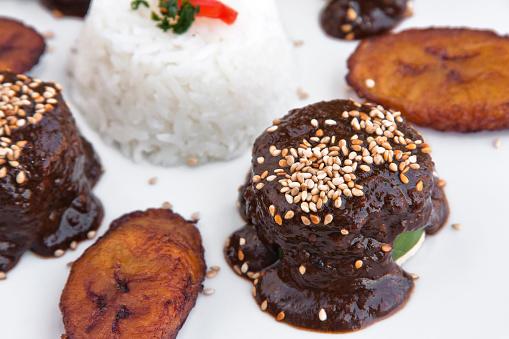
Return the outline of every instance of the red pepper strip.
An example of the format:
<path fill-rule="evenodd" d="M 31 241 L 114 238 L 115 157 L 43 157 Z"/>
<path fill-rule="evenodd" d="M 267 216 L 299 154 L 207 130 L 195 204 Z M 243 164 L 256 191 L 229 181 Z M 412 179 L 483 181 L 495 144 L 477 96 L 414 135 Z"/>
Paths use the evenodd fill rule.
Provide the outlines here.
<path fill-rule="evenodd" d="M 183 1 L 188 1 L 194 6 L 200 6 L 200 13 L 196 16 L 200 16 L 213 18 L 217 18 L 230 25 L 234 23 L 237 17 L 238 12 L 226 5 L 216 0 L 178 0 L 179 7 Z"/>

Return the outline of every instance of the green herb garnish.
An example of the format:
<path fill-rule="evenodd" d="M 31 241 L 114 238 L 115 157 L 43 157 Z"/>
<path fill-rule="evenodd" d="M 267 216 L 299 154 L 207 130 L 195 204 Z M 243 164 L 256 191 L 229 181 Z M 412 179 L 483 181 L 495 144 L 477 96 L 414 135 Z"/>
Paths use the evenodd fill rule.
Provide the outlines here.
<path fill-rule="evenodd" d="M 149 5 L 147 1 L 145 0 L 133 0 L 131 3 L 131 7 L 133 10 L 137 10 L 138 9 L 140 5 L 144 5 L 145 7 L 149 8 Z"/>
<path fill-rule="evenodd" d="M 158 22 L 156 26 L 160 28 L 165 32 L 172 30 L 177 34 L 182 34 L 186 32 L 194 21 L 195 17 L 199 12 L 200 10 L 199 6 L 194 6 L 188 1 L 183 1 L 181 5 L 178 4 L 178 0 L 159 0 L 159 6 L 160 14 L 152 11 L 151 16 L 151 20 Z M 135 10 L 142 4 L 149 7 L 147 2 L 143 0 L 133 0 L 131 3 L 131 8 Z"/>
<path fill-rule="evenodd" d="M 425 229 L 420 229 L 416 231 L 406 232 L 398 236 L 394 242 L 393 255 L 394 260 L 397 260 L 411 250 L 419 241 Z"/>

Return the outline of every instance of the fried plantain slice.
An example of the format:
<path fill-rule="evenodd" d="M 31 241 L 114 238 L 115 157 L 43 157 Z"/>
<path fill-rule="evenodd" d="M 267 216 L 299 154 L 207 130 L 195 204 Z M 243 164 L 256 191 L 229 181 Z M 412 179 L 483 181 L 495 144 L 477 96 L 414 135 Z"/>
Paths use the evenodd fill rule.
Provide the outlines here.
<path fill-rule="evenodd" d="M 431 28 L 407 30 L 396 34 L 382 35 L 362 41 L 348 60 L 349 72 L 346 77 L 347 81 L 361 97 L 389 108 L 399 110 L 411 121 L 422 126 L 430 127 L 440 130 L 466 132 L 485 130 L 495 130 L 509 128 L 509 65 L 509 38 L 488 30 L 476 30 L 464 28 Z"/>
<path fill-rule="evenodd" d="M 195 304 L 198 293 L 202 291 L 202 284 L 206 269 L 200 233 L 192 224 L 170 210 L 164 209 L 150 209 L 145 212 L 133 212 L 114 221 L 105 235 L 89 248 L 84 253 L 78 260 L 73 263 L 70 275 L 62 293 L 60 304 L 67 339 L 92 338 L 175 338 L 178 332 Z"/>
<path fill-rule="evenodd" d="M 11 70 L 12 72 L 20 74 L 26 72 L 38 63 L 40 56 L 44 53 L 46 46 L 43 37 L 32 28 L 24 25 L 23 23 L 10 18 L 0 17 L 0 71 L 5 70 Z"/>

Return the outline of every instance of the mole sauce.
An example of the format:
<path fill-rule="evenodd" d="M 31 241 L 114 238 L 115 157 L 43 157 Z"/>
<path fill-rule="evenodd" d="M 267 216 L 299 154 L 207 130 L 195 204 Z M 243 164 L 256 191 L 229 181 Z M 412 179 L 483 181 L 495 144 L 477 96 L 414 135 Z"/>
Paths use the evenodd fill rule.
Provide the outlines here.
<path fill-rule="evenodd" d="M 6 272 L 14 266 L 25 251 L 30 250 L 42 256 L 60 255 L 78 241 L 86 239 L 89 231 L 97 229 L 103 216 L 103 209 L 100 201 L 90 192 L 102 173 L 100 162 L 91 145 L 82 137 L 77 129 L 73 118 L 56 85 L 52 83 L 46 83 L 9 72 L 0 72 L 2 88 L 10 87 L 15 94 L 9 100 L 26 100 L 25 104 L 15 109 L 2 109 L 0 159 L 0 272 Z"/>
<path fill-rule="evenodd" d="M 321 25 L 325 32 L 329 35 L 337 38 L 350 40 L 363 38 L 387 32 L 397 25 L 404 18 L 409 15 L 409 0 L 331 0 L 322 12 L 320 16 Z"/>
<path fill-rule="evenodd" d="M 259 137 L 254 143 L 252 169 L 240 193 L 240 211 L 247 224 L 230 236 L 225 249 L 226 262 L 240 275 L 253 281 L 255 299 L 263 311 L 267 311 L 279 321 L 304 329 L 331 332 L 347 332 L 360 329 L 392 314 L 403 307 L 409 298 L 414 286 L 412 277 L 394 262 L 392 252 L 395 239 L 404 232 L 425 228 L 428 233 L 434 233 L 445 224 L 448 214 L 448 205 L 443 191 L 434 172 L 434 165 L 429 154 L 430 149 L 419 134 L 396 112 L 389 112 L 368 104 L 361 105 L 351 100 L 333 100 L 293 110 Z"/>
<path fill-rule="evenodd" d="M 83 18 L 87 14 L 91 0 L 41 0 L 42 4 L 48 8 L 54 11 L 58 11 L 60 15 L 79 17 Z"/>

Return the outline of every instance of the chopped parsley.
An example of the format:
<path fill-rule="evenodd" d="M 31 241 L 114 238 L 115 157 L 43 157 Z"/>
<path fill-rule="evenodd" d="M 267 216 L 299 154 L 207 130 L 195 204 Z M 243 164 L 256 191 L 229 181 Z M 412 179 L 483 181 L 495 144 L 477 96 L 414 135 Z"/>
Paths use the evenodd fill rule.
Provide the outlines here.
<path fill-rule="evenodd" d="M 147 1 L 145 0 L 133 0 L 131 3 L 131 7 L 133 10 L 137 10 L 138 9 L 140 5 L 144 5 L 145 7 L 149 8 L 149 5 Z"/>
<path fill-rule="evenodd" d="M 194 21 L 195 17 L 200 11 L 200 6 L 194 6 L 188 1 L 183 1 L 181 5 L 178 4 L 178 0 L 159 0 L 159 14 L 153 11 L 152 10 L 151 17 L 152 20 L 158 22 L 156 26 L 160 28 L 165 32 L 172 30 L 177 34 L 182 34 L 186 32 Z M 141 0 L 133 0 L 131 3 L 131 7 L 134 11 L 142 4 L 149 8 L 147 1 Z"/>

